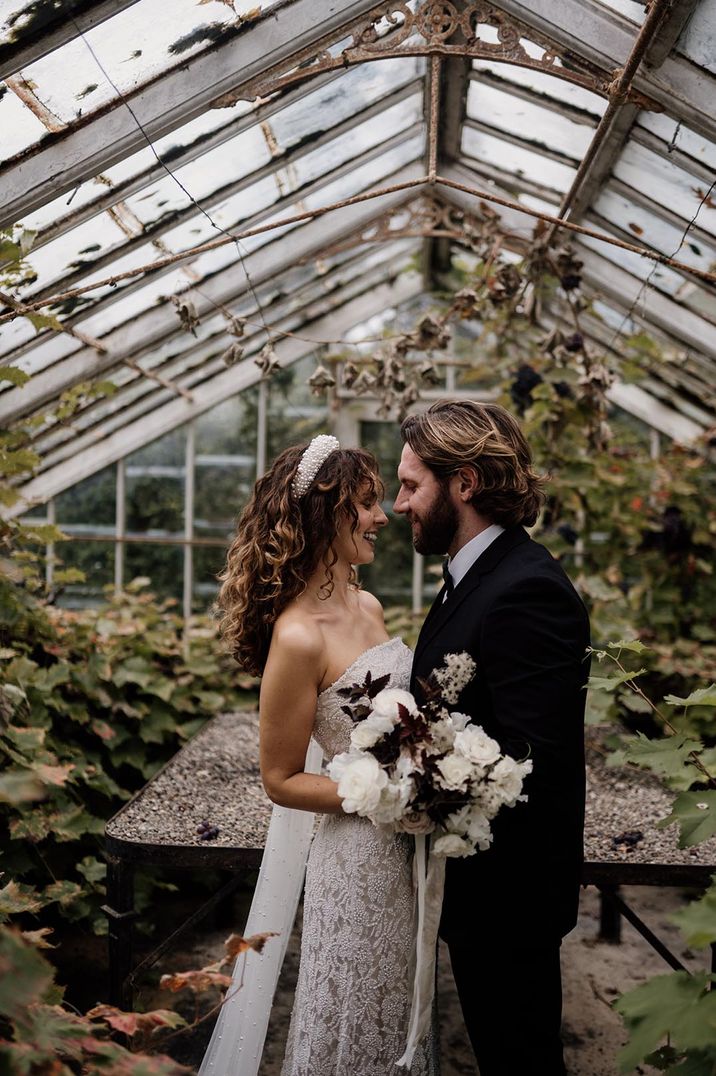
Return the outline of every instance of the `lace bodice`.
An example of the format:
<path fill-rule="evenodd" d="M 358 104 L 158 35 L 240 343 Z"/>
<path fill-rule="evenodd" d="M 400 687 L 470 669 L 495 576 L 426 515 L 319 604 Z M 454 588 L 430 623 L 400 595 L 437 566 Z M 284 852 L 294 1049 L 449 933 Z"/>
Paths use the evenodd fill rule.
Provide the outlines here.
<path fill-rule="evenodd" d="M 313 737 L 322 749 L 327 762 L 336 755 L 349 750 L 350 744 L 350 734 L 354 724 L 350 717 L 341 710 L 346 704 L 346 700 L 338 694 L 338 690 L 354 682 L 361 682 L 369 669 L 374 678 L 390 674 L 389 687 L 407 690 L 409 686 L 413 653 L 398 636 L 365 650 L 335 682 L 321 692 L 318 698 Z"/>

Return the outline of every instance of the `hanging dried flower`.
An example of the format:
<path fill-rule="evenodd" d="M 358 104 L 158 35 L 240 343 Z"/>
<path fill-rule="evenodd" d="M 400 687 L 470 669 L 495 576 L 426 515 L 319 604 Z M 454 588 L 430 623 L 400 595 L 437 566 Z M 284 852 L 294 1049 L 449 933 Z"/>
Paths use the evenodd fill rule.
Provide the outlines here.
<path fill-rule="evenodd" d="M 434 348 L 445 349 L 449 344 L 451 337 L 451 332 L 444 324 L 431 315 L 426 315 L 419 323 L 414 337 L 413 346 L 419 350 L 429 350 Z"/>
<path fill-rule="evenodd" d="M 467 287 L 457 292 L 453 299 L 452 308 L 460 317 L 465 318 L 473 317 L 478 315 L 480 310 L 480 297 L 475 289 Z"/>
<path fill-rule="evenodd" d="M 238 339 L 242 338 L 245 334 L 246 319 L 232 316 L 227 321 L 226 329 L 228 333 Z"/>
<path fill-rule="evenodd" d="M 516 296 L 522 284 L 522 276 L 516 267 L 509 263 L 500 267 L 496 273 L 487 280 L 488 295 L 493 304 L 498 305 Z"/>
<path fill-rule="evenodd" d="M 373 389 L 377 386 L 377 379 L 375 375 L 368 370 L 364 369 L 358 375 L 353 384 L 353 390 L 356 395 L 361 395 Z"/>
<path fill-rule="evenodd" d="M 280 369 L 280 363 L 277 357 L 271 342 L 269 341 L 254 360 L 254 363 L 258 366 L 262 373 L 262 378 L 268 378 L 278 369 Z"/>
<path fill-rule="evenodd" d="M 234 343 L 222 354 L 221 358 L 223 363 L 228 367 L 233 366 L 243 358 L 245 347 L 239 343 Z"/>
<path fill-rule="evenodd" d="M 177 296 L 171 296 L 171 300 L 177 311 L 182 328 L 196 336 L 195 328 L 199 325 L 199 317 L 196 309 L 191 300 Z"/>
<path fill-rule="evenodd" d="M 430 360 L 427 359 L 418 365 L 417 372 L 420 378 L 425 384 L 432 385 L 437 385 L 440 380 L 440 376 L 435 366 Z"/>
<path fill-rule="evenodd" d="M 359 376 L 359 371 L 357 366 L 351 362 L 346 362 L 342 367 L 341 383 L 342 387 L 350 389 L 355 383 Z"/>
<path fill-rule="evenodd" d="M 307 383 L 310 387 L 313 395 L 318 397 L 326 395 L 328 390 L 336 385 L 336 379 L 323 365 L 319 365 L 314 372 L 308 379 Z"/>

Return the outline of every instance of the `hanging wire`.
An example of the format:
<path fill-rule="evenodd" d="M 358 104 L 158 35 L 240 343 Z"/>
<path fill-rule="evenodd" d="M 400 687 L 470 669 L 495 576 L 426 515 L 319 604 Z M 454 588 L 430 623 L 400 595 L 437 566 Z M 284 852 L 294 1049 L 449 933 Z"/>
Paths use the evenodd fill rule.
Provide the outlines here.
<path fill-rule="evenodd" d="M 265 332 L 271 340 L 271 330 L 265 321 L 262 308 L 252 280 L 245 263 L 245 256 L 238 236 L 218 224 L 169 167 L 157 152 L 152 140 L 128 100 L 115 83 L 104 66 L 74 17 L 70 16 L 77 33 L 105 78 L 128 111 L 158 163 L 172 180 L 207 220 L 213 229 L 235 243 L 236 249 L 242 269 L 245 275 L 249 291 L 254 301 Z"/>

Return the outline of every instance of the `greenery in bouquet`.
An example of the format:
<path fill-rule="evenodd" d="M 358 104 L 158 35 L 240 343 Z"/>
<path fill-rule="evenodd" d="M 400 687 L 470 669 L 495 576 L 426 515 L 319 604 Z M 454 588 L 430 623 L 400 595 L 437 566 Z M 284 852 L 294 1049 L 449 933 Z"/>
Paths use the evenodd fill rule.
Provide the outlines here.
<path fill-rule="evenodd" d="M 466 715 L 451 709 L 477 669 L 468 653 L 446 654 L 445 663 L 420 684 L 426 700 L 420 707 L 411 692 L 387 686 L 390 674 L 373 679 L 370 671 L 363 682 L 337 690 L 347 701 L 342 709 L 355 723 L 350 740 L 350 750 L 333 758 L 327 772 L 337 783 L 345 811 L 369 818 L 375 824 L 414 834 L 432 833 L 431 852 L 438 856 L 468 856 L 488 848 L 492 838 L 490 823 L 501 807 L 526 799 L 522 792 L 523 779 L 532 771 L 532 761 L 517 761 L 502 754 L 499 745 Z"/>

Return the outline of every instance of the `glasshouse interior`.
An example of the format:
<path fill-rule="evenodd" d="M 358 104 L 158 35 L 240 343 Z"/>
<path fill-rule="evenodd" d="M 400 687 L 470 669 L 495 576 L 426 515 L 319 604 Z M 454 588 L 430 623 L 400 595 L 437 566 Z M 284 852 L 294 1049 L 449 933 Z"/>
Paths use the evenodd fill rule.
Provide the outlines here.
<path fill-rule="evenodd" d="M 387 632 L 412 647 L 443 581 L 441 551 L 416 551 L 407 514 L 395 510 L 404 420 L 445 399 L 503 405 L 517 418 L 547 492 L 530 533 L 564 568 L 591 617 L 591 674 L 586 699 L 587 797 L 580 919 L 562 943 L 562 1044 L 571 1076 L 663 1071 L 703 1076 L 716 1072 L 716 470 L 716 0 L 393 0 L 269 0 L 261 6 L 232 0 L 0 0 L 0 1070 L 15 1074 L 212 1072 L 214 1076 L 364 1076 L 401 1070 L 333 1060 L 334 1067 L 282 1065 L 299 964 L 300 916 L 289 938 L 261 1059 L 201 1064 L 235 957 L 249 981 L 273 943 L 247 925 L 271 809 L 258 772 L 258 679 L 233 659 L 215 605 L 238 518 L 278 454 L 325 433 L 378 459 L 389 524 L 356 575 L 384 607 Z M 440 941 L 434 1042 L 444 1076 L 479 1073 L 469 1015 Z M 517 1072 L 483 1063 L 483 1076 Z"/>

